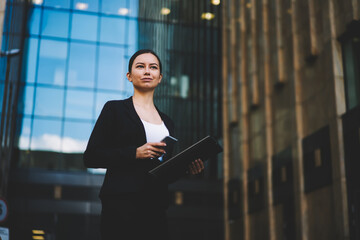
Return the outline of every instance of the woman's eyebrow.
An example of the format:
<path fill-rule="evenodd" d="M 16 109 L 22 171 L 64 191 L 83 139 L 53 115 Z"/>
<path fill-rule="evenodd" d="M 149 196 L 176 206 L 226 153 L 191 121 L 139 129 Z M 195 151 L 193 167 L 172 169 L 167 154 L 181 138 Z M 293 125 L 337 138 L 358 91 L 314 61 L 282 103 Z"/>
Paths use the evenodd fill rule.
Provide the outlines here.
<path fill-rule="evenodd" d="M 134 64 L 136 65 L 141 64 L 146 64 L 142 62 L 138 62 Z M 157 65 L 158 67 L 158 64 L 156 63 L 151 63 L 148 65 Z"/>

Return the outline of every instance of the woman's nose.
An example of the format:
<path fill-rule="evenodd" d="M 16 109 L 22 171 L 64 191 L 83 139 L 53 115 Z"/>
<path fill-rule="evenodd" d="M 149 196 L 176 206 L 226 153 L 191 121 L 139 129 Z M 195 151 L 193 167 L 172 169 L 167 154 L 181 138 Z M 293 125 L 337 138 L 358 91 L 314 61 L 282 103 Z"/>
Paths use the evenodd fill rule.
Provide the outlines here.
<path fill-rule="evenodd" d="M 145 67 L 145 74 L 149 74 L 150 72 L 150 67 Z"/>

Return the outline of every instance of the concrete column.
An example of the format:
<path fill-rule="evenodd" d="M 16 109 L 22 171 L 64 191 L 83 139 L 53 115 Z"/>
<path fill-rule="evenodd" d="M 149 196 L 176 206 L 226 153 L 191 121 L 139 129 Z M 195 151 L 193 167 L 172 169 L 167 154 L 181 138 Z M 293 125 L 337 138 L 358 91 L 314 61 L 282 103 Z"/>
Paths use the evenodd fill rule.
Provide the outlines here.
<path fill-rule="evenodd" d="M 2 38 L 3 32 L 3 28 L 5 13 L 6 4 L 6 0 L 0 0 L 0 47 L 2 44 Z"/>

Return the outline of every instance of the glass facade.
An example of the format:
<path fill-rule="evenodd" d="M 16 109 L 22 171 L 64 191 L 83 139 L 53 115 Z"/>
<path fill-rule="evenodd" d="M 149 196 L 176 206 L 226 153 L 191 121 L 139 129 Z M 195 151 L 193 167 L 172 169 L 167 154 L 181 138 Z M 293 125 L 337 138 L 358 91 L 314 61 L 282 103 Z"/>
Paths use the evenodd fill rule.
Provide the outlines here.
<path fill-rule="evenodd" d="M 64 153 L 80 154 L 84 151 L 91 131 L 104 103 L 111 99 L 123 99 L 132 95 L 132 87 L 126 79 L 126 67 L 130 52 L 138 48 L 137 35 L 130 36 L 128 26 L 135 27 L 133 33 L 137 33 L 137 4 L 132 3 L 132 9 L 129 9 L 129 1 L 98 1 L 47 1 L 33 1 L 28 11 L 27 30 L 24 53 L 23 105 L 20 113 L 21 121 L 19 141 L 20 158 L 18 163 L 18 167 L 31 167 L 58 170 L 84 170 L 81 163 L 66 165 L 64 161 L 65 157 Z M 44 157 L 43 161 L 29 161 L 33 154 Z M 58 154 L 57 161 L 53 162 L 50 158 L 54 152 Z M 80 157 L 75 157 L 74 161 L 81 161 Z M 79 165 L 79 169 L 72 168 Z M 46 152 L 53 153 L 47 156 Z M 125 9 L 130 12 L 125 13 Z"/>

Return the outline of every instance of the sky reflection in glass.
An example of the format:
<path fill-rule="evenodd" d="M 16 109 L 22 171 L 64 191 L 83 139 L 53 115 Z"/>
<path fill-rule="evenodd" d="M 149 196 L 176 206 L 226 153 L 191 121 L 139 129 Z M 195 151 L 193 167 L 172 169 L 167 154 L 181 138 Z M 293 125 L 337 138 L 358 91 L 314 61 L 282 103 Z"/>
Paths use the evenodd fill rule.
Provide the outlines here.
<path fill-rule="evenodd" d="M 62 152 L 72 152 L 72 153 L 76 152 L 81 153 L 85 150 L 93 125 L 90 123 L 83 122 L 79 122 L 65 121 L 64 126 L 64 135 L 62 139 Z"/>
<path fill-rule="evenodd" d="M 98 17 L 95 15 L 91 15 L 79 13 L 73 13 L 72 19 L 71 36 L 72 40 L 73 39 L 96 41 L 97 39 Z"/>
<path fill-rule="evenodd" d="M 70 16 L 69 12 L 64 11 L 54 10 L 44 9 L 43 15 L 42 30 L 41 34 L 45 36 L 58 37 L 67 38 L 68 36 L 69 24 L 69 16 Z"/>
<path fill-rule="evenodd" d="M 24 97 L 24 106 L 23 113 L 29 115 L 31 115 L 33 110 L 33 103 L 34 91 L 34 87 L 32 86 L 26 86 L 24 92 L 25 96 Z"/>
<path fill-rule="evenodd" d="M 36 38 L 28 38 L 27 41 L 28 41 L 28 45 L 26 63 L 26 82 L 31 83 L 35 82 L 36 66 L 37 61 L 38 45 L 38 39 Z"/>
<path fill-rule="evenodd" d="M 31 124 L 31 118 L 25 117 L 22 120 L 22 124 L 21 128 L 20 137 L 19 142 L 20 140 L 19 147 L 19 148 L 24 150 L 30 148 L 30 142 Z"/>
<path fill-rule="evenodd" d="M 41 116 L 58 117 L 62 117 L 63 108 L 64 90 L 62 89 L 53 88 L 41 87 L 37 87 L 36 93 L 35 106 L 35 115 Z"/>
<path fill-rule="evenodd" d="M 97 88 L 103 89 L 116 90 L 123 90 L 124 85 L 124 81 L 127 81 L 126 74 L 126 63 L 124 57 L 124 49 L 122 48 L 106 46 L 100 46 L 99 62 L 98 77 L 98 83 Z"/>
<path fill-rule="evenodd" d="M 44 0 L 44 6 L 46 6 L 58 8 L 70 8 L 70 0 Z"/>
<path fill-rule="evenodd" d="M 128 56 L 138 50 L 138 19 L 128 17 L 138 17 L 138 1 L 122 0 L 73 0 L 45 0 L 42 4 L 32 6 L 29 16 L 28 29 L 29 36 L 26 40 L 24 60 L 24 89 L 23 102 L 19 107 L 19 112 L 22 116 L 22 127 L 19 142 L 20 149 L 42 150 L 71 153 L 80 153 L 84 151 L 94 123 L 105 103 L 110 100 L 117 100 L 126 98 L 132 95 L 133 90 L 132 85 L 126 78 Z M 3 87 L 3 83 L 0 83 L 0 95 Z"/>
<path fill-rule="evenodd" d="M 127 3 L 127 0 L 115 0 L 117 1 L 111 0 L 103 0 L 101 1 L 102 5 L 102 12 L 108 14 L 119 14 L 119 11 L 121 14 L 121 9 L 128 9 L 129 7 Z"/>
<path fill-rule="evenodd" d="M 29 33 L 31 34 L 38 35 L 39 33 L 40 26 L 41 10 L 40 8 L 32 8 L 30 11 L 29 15 L 31 16 L 29 22 Z"/>
<path fill-rule="evenodd" d="M 87 119 L 91 120 L 93 117 L 93 109 L 94 93 L 91 91 L 71 90 L 67 90 L 66 103 L 65 117 L 68 118 Z"/>
<path fill-rule="evenodd" d="M 127 34 L 125 34 L 127 21 L 125 18 L 101 17 L 101 23 L 100 40 L 101 42 L 119 44 L 124 44 L 127 42 L 125 42 Z"/>
<path fill-rule="evenodd" d="M 128 27 L 129 25 L 128 33 L 127 38 L 128 36 L 128 49 L 129 55 L 131 55 L 138 50 L 138 43 L 137 45 L 138 39 L 138 20 L 128 20 Z"/>
<path fill-rule="evenodd" d="M 59 151 L 61 147 L 61 121 L 59 120 L 41 119 L 35 118 L 33 124 L 31 142 L 31 150 L 42 150 Z"/>
<path fill-rule="evenodd" d="M 74 43 L 74 42 L 70 44 L 69 69 L 68 67 L 68 86 L 81 87 L 88 87 L 93 88 L 95 83 L 96 62 L 96 45 L 90 44 Z"/>
<path fill-rule="evenodd" d="M 74 0 L 73 3 L 73 9 L 78 10 L 82 10 L 86 11 L 97 12 L 99 7 L 99 1 L 97 0 Z"/>
<path fill-rule="evenodd" d="M 37 79 L 39 83 L 44 83 L 58 85 L 64 85 L 65 79 L 65 72 L 67 53 L 67 42 L 42 39 L 41 41 L 40 52 L 39 66 Z"/>

